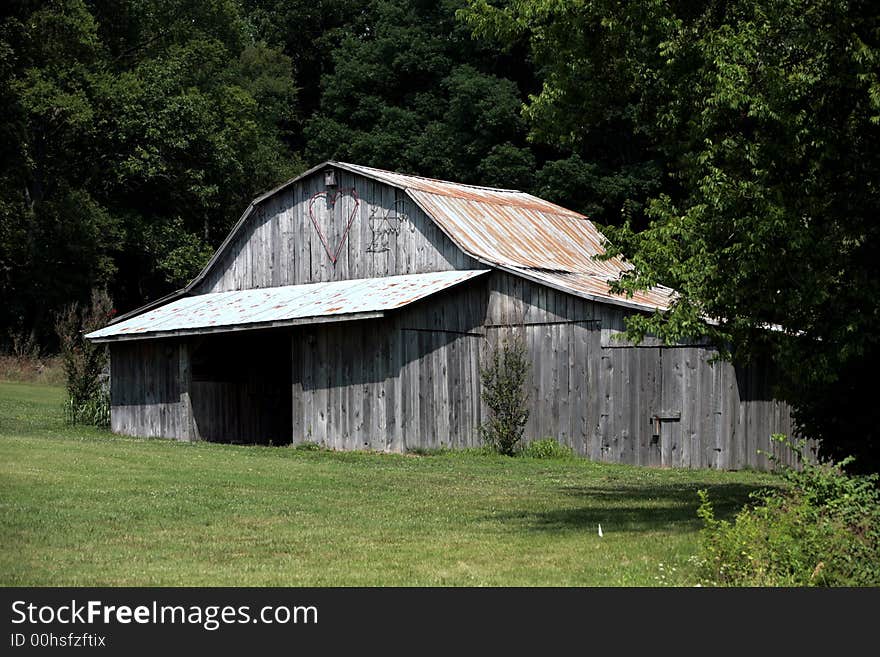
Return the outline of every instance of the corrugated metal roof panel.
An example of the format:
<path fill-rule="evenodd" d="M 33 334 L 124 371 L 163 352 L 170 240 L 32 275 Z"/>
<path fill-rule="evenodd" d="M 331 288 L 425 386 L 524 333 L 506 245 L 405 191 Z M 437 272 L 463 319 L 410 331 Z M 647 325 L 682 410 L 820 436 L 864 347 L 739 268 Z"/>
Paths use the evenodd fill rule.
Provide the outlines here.
<path fill-rule="evenodd" d="M 463 250 L 476 258 L 575 294 L 648 309 L 667 308 L 672 298 L 672 289 L 661 287 L 637 293 L 632 297 L 612 294 L 608 284 L 633 266 L 619 257 L 597 261 L 596 256 L 605 254 L 603 235 L 586 216 L 523 192 L 474 186 L 400 174 L 347 163 L 329 162 L 327 166 L 336 166 L 405 189 L 411 197 L 444 231 Z"/>
<path fill-rule="evenodd" d="M 649 290 L 635 292 L 632 296 L 612 294 L 606 277 L 589 274 L 554 272 L 548 272 L 531 269 L 517 268 L 511 268 L 508 270 L 519 274 L 525 278 L 546 284 L 552 287 L 594 300 L 605 300 L 612 301 L 618 304 L 642 309 L 648 311 L 668 308 L 674 298 L 675 292 L 670 288 L 662 286 L 657 286 Z"/>
<path fill-rule="evenodd" d="M 318 321 L 350 315 L 381 312 L 396 309 L 485 273 L 490 270 L 460 270 L 287 286 L 215 293 L 185 297 L 127 320 L 90 333 L 86 337 L 93 340 L 129 339 L 204 329 L 220 329 L 249 325 L 253 328 L 298 320 L 314 319 Z"/>

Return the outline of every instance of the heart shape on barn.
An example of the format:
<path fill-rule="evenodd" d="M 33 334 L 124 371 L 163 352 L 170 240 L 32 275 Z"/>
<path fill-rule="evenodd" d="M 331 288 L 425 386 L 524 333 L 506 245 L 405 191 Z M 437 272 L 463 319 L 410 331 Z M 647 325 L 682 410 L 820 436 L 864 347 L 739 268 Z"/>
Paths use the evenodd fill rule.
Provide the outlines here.
<path fill-rule="evenodd" d="M 360 204 L 358 196 L 355 189 L 341 189 L 334 192 L 323 191 L 317 193 L 311 197 L 308 206 L 310 219 L 317 232 L 327 254 L 334 266 L 346 240 Z M 347 219 L 345 227 L 338 242 L 332 250 L 329 242 L 316 217 L 314 207 L 317 200 L 321 198 L 325 199 L 327 206 L 331 211 L 329 216 L 332 222 L 334 208 L 337 201 L 346 194 L 351 196 L 354 202 L 352 209 Z"/>

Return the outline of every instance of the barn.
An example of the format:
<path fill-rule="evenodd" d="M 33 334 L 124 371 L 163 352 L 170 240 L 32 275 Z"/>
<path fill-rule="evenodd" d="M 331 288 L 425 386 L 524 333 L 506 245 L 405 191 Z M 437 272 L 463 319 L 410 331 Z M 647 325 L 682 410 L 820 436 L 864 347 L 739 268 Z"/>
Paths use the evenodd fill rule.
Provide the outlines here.
<path fill-rule="evenodd" d="M 530 411 L 525 440 L 553 437 L 589 459 L 642 465 L 724 469 L 769 468 L 768 453 L 788 463 L 792 454 L 771 439 L 771 433 L 792 434 L 790 407 L 772 397 L 770 368 L 714 362 L 715 350 L 703 342 L 665 345 L 650 337 L 638 345 L 619 340 L 626 316 L 667 306 L 673 291 L 660 287 L 628 297 L 611 293 L 608 283 L 631 265 L 618 258 L 598 261 L 603 237 L 584 215 L 519 191 L 469 186 L 329 160 L 254 200 L 202 272 L 183 289 L 129 313 L 86 337 L 110 345 L 112 431 L 134 436 L 250 443 L 295 444 L 307 441 L 342 450 L 364 449 L 399 452 L 422 448 L 476 446 L 486 410 L 480 402 L 480 367 L 503 340 L 517 337 L 526 344 L 530 367 L 528 386 Z"/>

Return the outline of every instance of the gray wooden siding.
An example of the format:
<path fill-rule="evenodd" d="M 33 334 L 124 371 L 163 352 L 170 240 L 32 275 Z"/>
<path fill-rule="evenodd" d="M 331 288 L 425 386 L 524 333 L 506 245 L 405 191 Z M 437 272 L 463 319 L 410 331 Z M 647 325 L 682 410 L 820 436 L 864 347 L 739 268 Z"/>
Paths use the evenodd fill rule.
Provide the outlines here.
<path fill-rule="evenodd" d="M 159 437 L 187 439 L 189 434 L 185 409 L 185 399 L 181 401 L 180 352 L 181 343 L 173 340 L 137 341 L 110 345 L 111 363 L 111 430 L 121 434 L 143 437 Z"/>
<path fill-rule="evenodd" d="M 193 290 L 195 294 L 224 291 L 458 269 L 479 268 L 478 263 L 461 252 L 404 192 L 357 175 L 337 170 L 338 188 L 342 193 L 330 210 L 324 197 L 319 195 L 312 206 L 312 211 L 326 238 L 332 252 L 342 243 L 337 263 L 332 262 L 310 217 L 310 199 L 326 191 L 320 172 L 265 200 L 257 206 L 225 253 Z M 354 208 L 354 217 L 347 235 L 344 229 Z M 359 202 L 356 208 L 350 189 L 355 190 Z"/>
<path fill-rule="evenodd" d="M 795 434 L 789 405 L 773 398 L 767 363 L 741 368 L 727 362 L 713 362 L 717 351 L 701 343 L 664 346 L 650 337 L 640 347 L 616 339 L 623 330 L 627 310 L 578 298 L 496 271 L 490 278 L 491 289 L 487 318 L 487 349 L 517 335 L 525 340 L 532 366 L 529 385 L 531 413 L 526 429 L 526 440 L 552 436 L 574 448 L 577 453 L 599 461 L 695 468 L 739 469 L 745 466 L 766 469 L 770 466 L 767 453 L 775 455 L 780 462 L 794 464 L 790 450 L 770 440 L 772 433 Z M 655 416 L 659 417 L 659 435 L 655 435 Z"/>
<path fill-rule="evenodd" d="M 293 337 L 293 442 L 312 441 L 336 449 L 368 449 L 400 452 L 415 448 L 475 446 L 479 444 L 477 430 L 480 421 L 479 364 L 487 292 L 485 284 L 478 282 L 431 297 L 431 301 L 415 305 L 394 317 L 303 329 Z"/>
<path fill-rule="evenodd" d="M 516 336 L 525 341 L 532 366 L 528 384 L 531 414 L 526 429 L 526 441 L 552 436 L 593 460 L 656 466 L 733 469 L 770 467 L 766 452 L 791 463 L 789 451 L 770 441 L 771 433 L 794 433 L 788 406 L 772 398 L 768 367 L 738 368 L 727 362 L 712 362 L 715 351 L 702 343 L 664 346 L 650 340 L 637 347 L 614 339 L 622 330 L 626 310 L 591 302 L 498 271 L 431 297 L 386 318 L 283 329 L 235 336 L 236 346 L 221 345 L 223 337 L 206 337 L 190 342 L 163 340 L 113 344 L 113 430 L 133 435 L 262 442 L 285 433 L 295 443 L 313 441 L 335 449 L 364 449 L 401 452 L 417 448 L 479 446 L 478 428 L 486 412 L 480 400 L 479 370 L 495 346 Z M 191 402 L 192 432 L 187 435 L 186 398 Z M 245 365 L 232 367 L 233 354 L 243 355 Z M 205 368 L 205 359 L 217 366 L 216 373 Z M 220 345 L 214 356 L 206 344 Z M 277 367 L 289 363 L 287 374 Z"/>

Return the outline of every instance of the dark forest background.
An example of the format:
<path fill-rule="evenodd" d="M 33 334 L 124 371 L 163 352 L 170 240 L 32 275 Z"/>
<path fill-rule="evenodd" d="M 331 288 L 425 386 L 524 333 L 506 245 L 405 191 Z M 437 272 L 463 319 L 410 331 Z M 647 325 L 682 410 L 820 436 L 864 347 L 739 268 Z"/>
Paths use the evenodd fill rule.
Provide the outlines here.
<path fill-rule="evenodd" d="M 735 359 L 771 355 L 781 367 L 779 394 L 795 403 L 804 431 L 824 438 L 831 452 L 877 455 L 877 425 L 872 416 L 878 367 L 878 213 L 880 198 L 880 14 L 874 1 L 816 0 L 661 1 L 563 0 L 11 0 L 0 11 L 0 340 L 6 348 L 26 335 L 48 352 L 55 349 L 54 316 L 67 303 L 87 300 L 93 289 L 108 289 L 121 313 L 179 287 L 198 272 L 253 196 L 328 158 L 450 180 L 525 190 L 590 215 L 638 269 L 621 289 L 665 283 L 681 293 L 673 312 L 636 320 L 631 328 L 672 338 L 707 333 Z"/>

